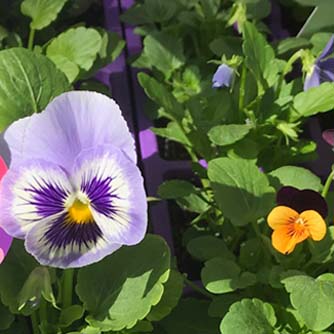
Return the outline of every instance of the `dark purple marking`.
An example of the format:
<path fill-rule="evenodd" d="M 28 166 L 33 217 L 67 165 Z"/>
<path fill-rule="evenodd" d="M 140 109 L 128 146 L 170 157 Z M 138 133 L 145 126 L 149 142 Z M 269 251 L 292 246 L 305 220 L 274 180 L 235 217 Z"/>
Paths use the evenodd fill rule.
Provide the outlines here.
<path fill-rule="evenodd" d="M 115 212 L 112 201 L 113 199 L 118 197 L 113 191 L 110 185 L 112 180 L 111 176 L 104 179 L 99 178 L 95 176 L 90 179 L 85 178 L 82 183 L 81 189 L 88 197 L 91 203 L 95 210 L 104 215 L 109 216 Z"/>
<path fill-rule="evenodd" d="M 64 214 L 55 220 L 54 220 L 49 230 L 45 234 L 46 241 L 45 246 L 51 249 L 57 249 L 64 248 L 69 245 L 79 245 L 79 251 L 84 244 L 88 248 L 90 243 L 96 244 L 99 238 L 102 238 L 103 235 L 101 230 L 97 224 L 93 221 L 81 224 L 75 222 L 69 219 L 68 214 Z"/>
<path fill-rule="evenodd" d="M 44 180 L 43 181 L 43 185 L 36 177 L 34 181 L 38 184 L 38 187 L 31 186 L 24 189 L 25 191 L 33 194 L 33 199 L 29 203 L 37 207 L 36 213 L 43 217 L 47 217 L 58 213 L 64 210 L 64 203 L 70 194 L 62 188 L 56 185 L 51 184 Z"/>
<path fill-rule="evenodd" d="M 324 198 L 320 194 L 315 191 L 307 189 L 305 190 L 300 190 L 290 186 L 287 186 L 282 188 L 278 191 L 276 200 L 278 205 L 281 205 L 289 207 L 300 213 L 307 210 L 315 210 L 325 219 L 328 213 L 328 209 L 327 204 Z"/>

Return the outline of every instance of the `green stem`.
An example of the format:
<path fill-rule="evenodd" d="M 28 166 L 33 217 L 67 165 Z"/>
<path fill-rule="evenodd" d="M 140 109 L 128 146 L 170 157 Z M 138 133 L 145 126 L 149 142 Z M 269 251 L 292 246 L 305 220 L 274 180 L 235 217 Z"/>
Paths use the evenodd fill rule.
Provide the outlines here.
<path fill-rule="evenodd" d="M 286 64 L 280 77 L 278 82 L 277 89 L 277 97 L 279 97 L 281 90 L 283 82 L 285 75 L 289 73 L 291 71 L 292 67 L 292 66 L 301 56 L 303 50 L 299 50 L 292 55 Z"/>
<path fill-rule="evenodd" d="M 243 112 L 244 104 L 245 93 L 246 75 L 247 70 L 246 67 L 245 63 L 243 63 L 241 75 L 241 78 L 239 92 L 239 111 L 242 112 Z"/>
<path fill-rule="evenodd" d="M 63 279 L 63 284 L 62 301 L 63 307 L 64 309 L 72 305 L 73 285 L 74 269 L 70 268 L 72 269 L 68 269 L 64 270 Z"/>
<path fill-rule="evenodd" d="M 334 166 L 332 166 L 332 170 L 327 179 L 322 192 L 322 195 L 325 199 L 327 195 L 332 182 L 334 177 L 334 168 L 333 168 Z"/>
<path fill-rule="evenodd" d="M 184 275 L 183 276 L 184 282 L 189 286 L 195 291 L 198 292 L 204 296 L 210 299 L 213 299 L 214 297 L 214 296 L 205 290 L 201 288 L 191 281 Z"/>
<path fill-rule="evenodd" d="M 42 297 L 40 303 L 39 310 L 40 322 L 42 323 L 43 321 L 47 322 L 48 321 L 47 314 L 47 304 L 46 300 Z"/>
<path fill-rule="evenodd" d="M 37 315 L 36 311 L 32 313 L 30 317 L 31 318 L 31 322 L 33 331 L 33 334 L 38 334 L 40 333 L 39 328 Z"/>
<path fill-rule="evenodd" d="M 30 31 L 29 35 L 28 44 L 28 48 L 29 50 L 33 50 L 34 42 L 35 33 L 35 29 L 32 28 Z"/>

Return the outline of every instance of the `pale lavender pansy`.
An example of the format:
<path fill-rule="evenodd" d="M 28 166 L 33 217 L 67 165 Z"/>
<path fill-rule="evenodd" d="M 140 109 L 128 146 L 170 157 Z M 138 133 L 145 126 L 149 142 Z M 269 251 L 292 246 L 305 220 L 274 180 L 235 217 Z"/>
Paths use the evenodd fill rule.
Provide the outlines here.
<path fill-rule="evenodd" d="M 25 239 L 25 247 L 41 264 L 62 268 L 84 266 L 98 261 L 122 246 L 137 244 L 143 239 L 147 226 L 147 205 L 142 176 L 136 164 L 136 155 L 134 141 L 116 103 L 104 95 L 92 92 L 72 91 L 61 95 L 53 100 L 42 113 L 25 118 L 12 124 L 5 133 L 4 137 L 9 149 L 11 162 L 9 170 L 3 180 L 0 195 L 3 200 L 0 203 L 1 216 L 0 223 L 8 234 L 14 237 Z"/>
<path fill-rule="evenodd" d="M 11 237 L 1 228 L 1 224 L 0 227 L 0 264 L 2 263 L 9 249 L 12 242 L 12 237 Z M 2 158 L 0 156 L 0 180 L 1 180 L 7 171 L 7 167 L 4 162 Z"/>
<path fill-rule="evenodd" d="M 221 64 L 217 69 L 212 79 L 212 86 L 213 88 L 230 87 L 233 78 L 234 72 L 232 68 L 225 64 Z"/>
<path fill-rule="evenodd" d="M 332 36 L 325 47 L 320 55 L 316 60 L 314 64 L 311 72 L 307 74 L 304 83 L 304 92 L 310 88 L 318 86 L 324 82 L 334 82 L 334 58 L 330 57 L 334 51 L 334 36 Z"/>

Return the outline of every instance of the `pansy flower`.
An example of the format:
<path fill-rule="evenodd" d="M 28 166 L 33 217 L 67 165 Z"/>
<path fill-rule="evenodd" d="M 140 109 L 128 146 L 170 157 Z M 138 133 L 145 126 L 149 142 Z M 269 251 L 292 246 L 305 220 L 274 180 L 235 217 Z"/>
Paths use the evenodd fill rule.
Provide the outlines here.
<path fill-rule="evenodd" d="M 272 234 L 272 244 L 275 249 L 284 254 L 289 254 L 294 250 L 297 244 L 309 238 L 318 241 L 323 239 L 326 233 L 326 224 L 324 220 L 327 215 L 327 204 L 323 197 L 318 193 L 312 190 L 301 190 L 291 187 L 284 187 L 277 193 L 277 205 L 270 213 L 267 218 L 269 226 L 274 230 Z"/>
<path fill-rule="evenodd" d="M 322 52 L 316 60 L 312 67 L 310 72 L 306 76 L 304 84 L 304 90 L 308 90 L 309 88 L 318 86 L 324 82 L 334 82 L 334 58 L 329 56 L 333 55 L 334 47 L 334 37 L 332 36 L 325 47 Z"/>
<path fill-rule="evenodd" d="M 12 240 L 12 238 L 1 228 L 1 224 L 0 226 L 0 264 L 2 263 L 10 247 Z M 0 180 L 2 179 L 5 174 L 7 170 L 7 168 L 2 158 L 0 156 Z"/>
<path fill-rule="evenodd" d="M 5 132 L 4 137 L 10 153 L 10 167 L 3 180 L 0 193 L 0 224 L 9 235 L 25 240 L 25 247 L 41 264 L 62 268 L 83 266 L 98 261 L 122 246 L 136 244 L 143 239 L 147 225 L 147 205 L 142 176 L 136 164 L 136 155 L 134 141 L 116 103 L 104 95 L 92 92 L 75 91 L 61 94 L 51 102 L 44 111 L 13 123 Z"/>

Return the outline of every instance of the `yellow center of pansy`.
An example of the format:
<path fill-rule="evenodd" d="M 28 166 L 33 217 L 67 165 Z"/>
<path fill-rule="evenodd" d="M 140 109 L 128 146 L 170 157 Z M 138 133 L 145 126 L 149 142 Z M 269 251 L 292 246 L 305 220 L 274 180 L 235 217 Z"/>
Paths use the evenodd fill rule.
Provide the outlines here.
<path fill-rule="evenodd" d="M 73 203 L 69 209 L 68 208 L 69 216 L 69 220 L 78 224 L 83 224 L 88 223 L 93 221 L 93 217 L 91 211 L 89 207 L 89 203 L 82 202 L 81 200 L 77 199 L 75 199 Z"/>

